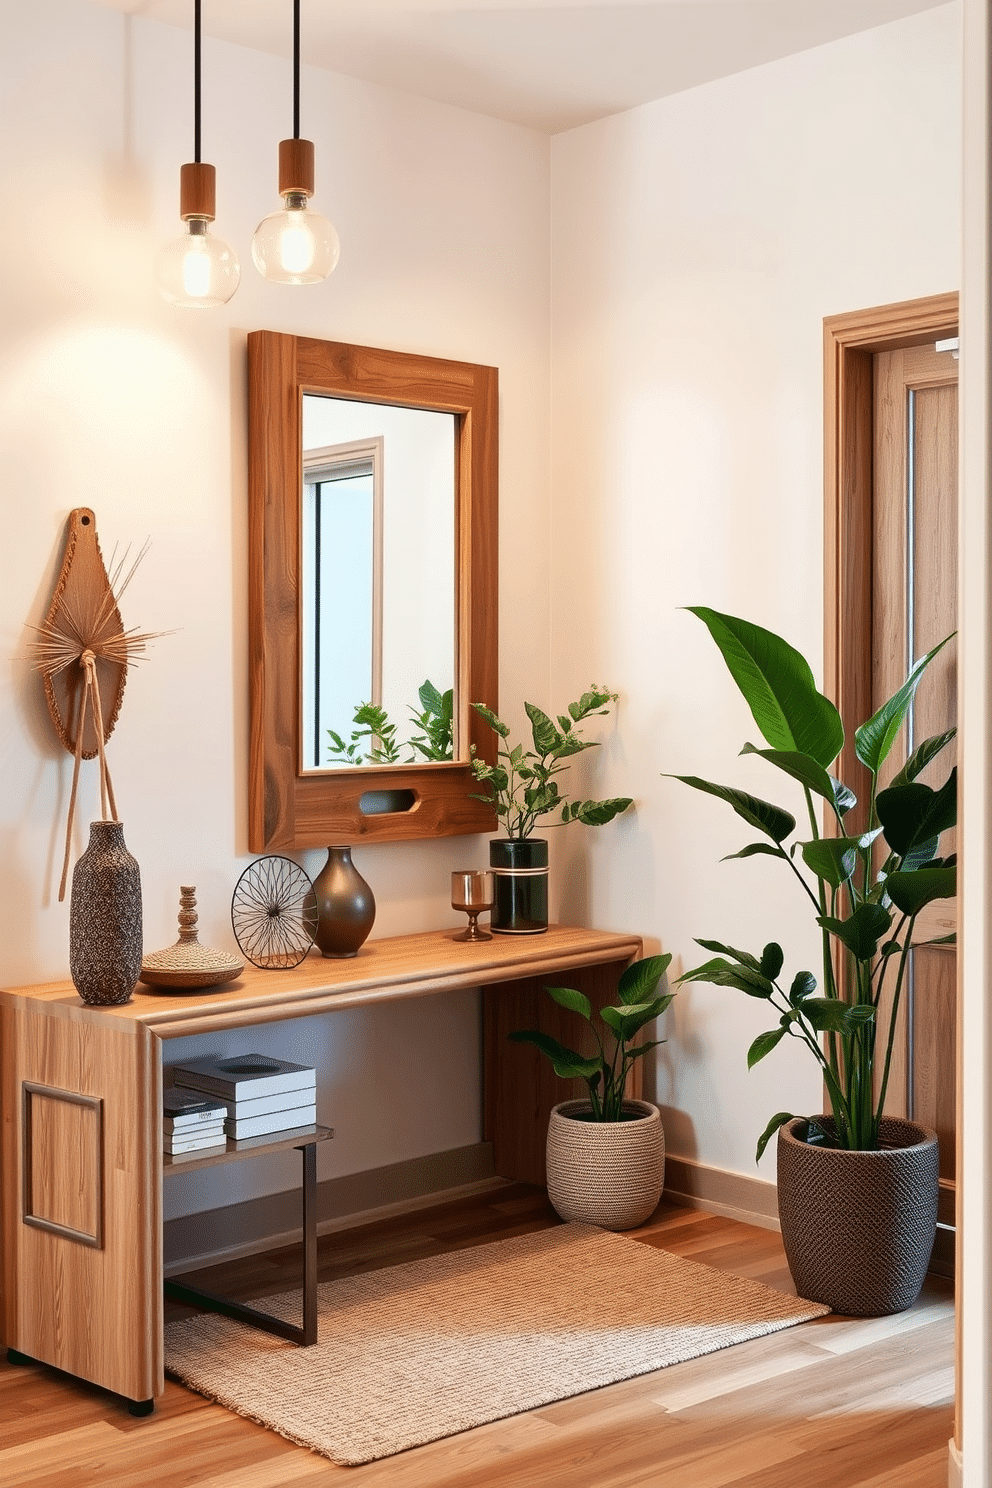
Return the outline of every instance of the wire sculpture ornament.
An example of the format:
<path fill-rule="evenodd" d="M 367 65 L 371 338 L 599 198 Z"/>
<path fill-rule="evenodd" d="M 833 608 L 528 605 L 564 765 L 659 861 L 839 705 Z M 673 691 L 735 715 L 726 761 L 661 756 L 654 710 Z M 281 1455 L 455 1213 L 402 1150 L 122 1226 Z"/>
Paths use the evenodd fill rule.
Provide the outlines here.
<path fill-rule="evenodd" d="M 231 909 L 232 925 L 239 948 L 252 965 L 262 969 L 290 969 L 300 964 L 308 953 L 315 939 L 318 922 L 317 900 L 311 880 L 298 864 L 282 856 L 270 855 L 258 859 L 243 872 L 234 890 Z"/>

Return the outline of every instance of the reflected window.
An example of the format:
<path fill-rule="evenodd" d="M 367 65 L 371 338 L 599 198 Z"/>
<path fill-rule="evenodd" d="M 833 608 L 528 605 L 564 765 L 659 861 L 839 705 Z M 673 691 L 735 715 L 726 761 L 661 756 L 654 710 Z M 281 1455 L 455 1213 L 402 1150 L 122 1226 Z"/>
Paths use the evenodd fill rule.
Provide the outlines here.
<path fill-rule="evenodd" d="M 382 439 L 309 450 L 304 459 L 302 527 L 303 564 L 302 639 L 304 768 L 327 767 L 330 732 L 348 738 L 357 700 L 382 703 Z"/>

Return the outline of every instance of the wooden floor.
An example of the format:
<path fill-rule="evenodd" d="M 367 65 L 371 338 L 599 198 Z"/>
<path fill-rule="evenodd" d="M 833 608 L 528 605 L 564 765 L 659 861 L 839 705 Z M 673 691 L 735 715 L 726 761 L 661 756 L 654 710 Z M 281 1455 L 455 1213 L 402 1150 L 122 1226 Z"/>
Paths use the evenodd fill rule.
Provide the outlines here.
<path fill-rule="evenodd" d="M 952 1433 L 953 1307 L 950 1283 L 932 1280 L 914 1309 L 896 1318 L 866 1321 L 829 1317 L 361 1467 L 339 1467 L 169 1381 L 152 1417 L 134 1420 L 118 1399 L 44 1367 L 0 1365 L 0 1484 L 62 1488 L 311 1488 L 489 1488 L 868 1488 L 942 1488 L 947 1480 L 947 1443 Z M 542 1191 L 508 1185 L 490 1193 L 322 1239 L 320 1275 L 328 1279 L 542 1228 L 556 1221 Z M 733 1273 L 760 1279 L 782 1290 L 793 1291 L 778 1234 L 665 1203 L 635 1238 Z M 298 1285 L 293 1251 L 249 1259 L 200 1274 L 200 1284 L 247 1298 Z"/>

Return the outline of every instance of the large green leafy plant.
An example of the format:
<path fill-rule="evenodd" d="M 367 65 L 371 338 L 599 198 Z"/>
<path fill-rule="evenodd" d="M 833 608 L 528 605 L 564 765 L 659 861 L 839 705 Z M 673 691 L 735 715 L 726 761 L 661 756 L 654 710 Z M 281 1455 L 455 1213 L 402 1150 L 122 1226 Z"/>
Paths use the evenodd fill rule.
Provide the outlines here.
<path fill-rule="evenodd" d="M 597 741 L 583 739 L 577 726 L 589 717 L 605 715 L 618 695 L 593 685 L 578 701 L 569 704 L 567 713 L 558 716 L 557 723 L 533 703 L 524 704 L 531 726 L 534 749 L 508 745 L 509 727 L 490 709 L 479 702 L 471 705 L 498 736 L 499 746 L 495 765 L 473 757 L 472 774 L 486 792 L 473 798 L 490 802 L 509 839 L 524 839 L 532 833 L 540 817 L 559 811 L 561 823 L 577 820 L 589 825 L 604 825 L 633 804 L 630 797 L 571 802 L 561 791 L 557 778 L 570 758 L 597 745 Z"/>
<path fill-rule="evenodd" d="M 576 1013 L 590 1024 L 599 1051 L 589 1058 L 568 1048 L 549 1035 L 535 1030 L 516 1031 L 510 1034 L 511 1040 L 533 1043 L 550 1059 L 556 1074 L 563 1079 L 584 1079 L 588 1085 L 591 1111 L 588 1119 L 604 1122 L 616 1122 L 625 1119 L 623 1107 L 627 1079 L 635 1062 L 665 1040 L 650 1040 L 635 1046 L 633 1042 L 641 1030 L 669 1006 L 675 994 L 656 995 L 658 986 L 671 960 L 671 955 L 643 958 L 626 967 L 618 982 L 618 1004 L 599 1009 L 599 1016 L 612 1035 L 609 1053 L 595 1027 L 590 1000 L 576 988 L 546 987 L 547 992 L 560 1005 Z"/>
<path fill-rule="evenodd" d="M 956 859 L 939 856 L 940 835 L 956 823 L 956 767 L 936 790 L 917 778 L 954 737 L 954 729 L 922 741 L 883 791 L 878 776 L 909 714 L 922 674 L 946 641 L 915 663 L 900 690 L 854 733 L 855 753 L 870 775 L 868 800 L 859 831 L 849 831 L 846 822 L 858 805 L 853 791 L 828 771 L 844 745 L 844 728 L 834 705 L 817 691 L 810 668 L 802 656 L 775 633 L 705 607 L 689 607 L 709 629 L 769 748 L 761 749 L 747 742 L 740 753 L 758 755 L 802 786 L 811 834 L 786 845 L 797 826 L 789 811 L 743 791 L 688 775 L 674 778 L 724 801 L 762 837 L 730 856 L 737 859 L 761 855 L 780 860 L 800 884 L 822 933 L 822 986 L 808 969 L 783 980 L 784 954 L 774 941 L 756 955 L 710 939 L 696 942 L 714 956 L 679 979 L 732 987 L 767 1003 L 777 1015 L 777 1025 L 756 1037 L 747 1054 L 752 1068 L 788 1036 L 802 1040 L 821 1067 L 833 1118 L 831 1125 L 810 1123 L 812 1140 L 848 1149 L 878 1149 L 898 1015 L 913 945 L 953 942 L 953 935 L 922 943 L 914 940 L 917 917 L 927 904 L 956 894 Z M 771 1136 L 794 1114 L 782 1111 L 771 1118 L 756 1147 L 759 1159 Z M 813 796 L 824 799 L 836 835 L 820 833 Z M 887 988 L 892 987 L 887 1036 L 879 1039 L 878 1014 Z M 882 1059 L 876 1093 L 875 1068 Z"/>

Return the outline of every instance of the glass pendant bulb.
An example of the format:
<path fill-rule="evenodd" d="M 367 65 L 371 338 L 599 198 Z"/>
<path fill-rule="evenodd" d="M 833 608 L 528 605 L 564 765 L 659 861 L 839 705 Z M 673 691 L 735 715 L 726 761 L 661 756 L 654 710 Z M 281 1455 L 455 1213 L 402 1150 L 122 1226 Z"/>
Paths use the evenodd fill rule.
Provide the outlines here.
<path fill-rule="evenodd" d="M 156 269 L 156 282 L 160 292 L 170 303 L 187 308 L 213 308 L 229 301 L 237 289 L 240 278 L 240 267 L 234 251 L 224 242 L 208 231 L 215 214 L 215 167 L 197 162 L 181 167 L 181 213 L 188 231 L 164 245 L 159 254 Z"/>
<path fill-rule="evenodd" d="M 292 284 L 309 284 L 325 279 L 336 267 L 340 254 L 340 241 L 337 231 L 330 221 L 308 207 L 306 193 L 292 192 L 286 194 L 284 209 L 268 215 L 257 228 L 252 241 L 252 258 L 261 276 L 274 282 Z"/>
<path fill-rule="evenodd" d="M 252 255 L 256 268 L 263 277 L 273 282 L 297 285 L 315 283 L 327 278 L 337 265 L 340 254 L 340 240 L 333 223 L 308 207 L 314 184 L 314 152 L 312 142 L 296 138 L 279 142 L 279 188 L 284 208 L 265 217 L 257 228 L 252 241 Z"/>
<path fill-rule="evenodd" d="M 156 267 L 156 282 L 160 292 L 170 303 L 187 308 L 213 308 L 229 301 L 237 289 L 240 278 L 240 268 L 236 255 L 226 243 L 210 234 L 207 219 L 195 217 L 188 220 L 187 232 L 165 244 L 160 251 Z"/>

